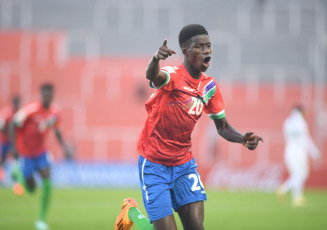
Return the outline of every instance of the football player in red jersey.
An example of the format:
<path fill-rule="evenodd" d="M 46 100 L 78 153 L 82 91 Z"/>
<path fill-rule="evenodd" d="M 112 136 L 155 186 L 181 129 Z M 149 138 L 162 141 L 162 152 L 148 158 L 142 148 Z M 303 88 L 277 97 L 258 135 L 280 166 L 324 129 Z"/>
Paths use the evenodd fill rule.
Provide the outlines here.
<path fill-rule="evenodd" d="M 191 148 L 191 134 L 197 121 L 201 117 L 203 110 L 213 120 L 219 134 L 228 141 L 243 144 L 247 149 L 254 150 L 263 139 L 252 132 L 248 132 L 243 135 L 230 125 L 226 118 L 223 99 L 216 81 L 211 77 L 204 74 L 210 65 L 212 49 L 211 44 L 207 30 L 202 25 L 192 24 L 181 29 L 179 36 L 179 43 L 184 56 L 183 63 L 179 66 L 168 66 L 160 68 L 159 62 L 176 53 L 174 50 L 168 48 L 166 39 L 153 57 L 148 65 L 146 72 L 146 77 L 149 81 L 151 87 L 156 89 L 145 105 L 148 115 L 146 122 L 138 143 L 139 161 L 139 175 L 142 191 L 144 205 L 151 222 L 145 227 L 139 227 L 140 222 L 144 225 L 144 216 L 140 218 L 134 214 L 139 211 L 131 204 L 135 202 L 128 202 L 130 209 L 122 208 L 121 215 L 117 218 L 116 229 L 129 229 L 134 222 L 140 229 L 148 228 L 173 230 L 177 229 L 172 209 L 177 212 L 185 229 L 204 229 L 203 223 L 204 219 L 204 205 L 203 201 L 207 199 L 205 190 L 200 178 Z"/>
<path fill-rule="evenodd" d="M 29 192 L 33 192 L 35 189 L 35 182 L 33 174 L 38 171 L 42 179 L 42 192 L 41 207 L 39 217 L 35 224 L 36 229 L 49 229 L 45 221 L 51 194 L 50 168 L 51 162 L 51 157 L 45 145 L 46 137 L 50 130 L 54 130 L 55 134 L 67 157 L 72 156 L 69 149 L 63 140 L 59 126 L 60 120 L 60 112 L 57 106 L 52 103 L 54 95 L 54 88 L 52 84 L 43 84 L 40 89 L 41 91 L 41 101 L 36 101 L 25 106 L 14 115 L 12 124 L 10 127 L 10 139 L 12 144 L 14 156 L 19 159 L 21 170 L 16 170 L 15 175 L 18 182 Z M 17 183 L 14 189 L 20 191 Z"/>
<path fill-rule="evenodd" d="M 8 132 L 9 123 L 10 123 L 13 116 L 18 110 L 20 106 L 20 100 L 19 96 L 14 96 L 12 99 L 11 105 L 9 105 L 3 108 L 0 112 L 0 146 L 1 150 L 0 169 L 0 181 L 4 181 L 5 177 L 5 173 L 3 169 L 4 164 L 8 153 L 9 152 L 11 147 L 9 139 Z"/>

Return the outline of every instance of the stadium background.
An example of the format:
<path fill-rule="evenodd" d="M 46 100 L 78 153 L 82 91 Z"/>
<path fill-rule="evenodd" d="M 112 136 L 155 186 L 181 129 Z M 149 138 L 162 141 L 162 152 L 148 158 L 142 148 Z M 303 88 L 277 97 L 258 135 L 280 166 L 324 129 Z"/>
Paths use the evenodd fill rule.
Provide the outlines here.
<path fill-rule="evenodd" d="M 205 25 L 209 32 L 213 47 L 213 58 L 208 73 L 218 81 L 225 101 L 226 115 L 230 122 L 242 132 L 253 130 L 264 138 L 265 142 L 252 152 L 246 150 L 239 145 L 228 143 L 217 135 L 211 120 L 204 114 L 193 134 L 193 151 L 197 160 L 203 182 L 210 188 L 225 188 L 235 190 L 273 191 L 287 175 L 283 161 L 283 151 L 284 145 L 282 129 L 283 122 L 295 104 L 303 104 L 311 134 L 322 154 L 321 164 L 312 168 L 306 187 L 327 189 L 327 95 L 326 58 L 327 36 L 326 1 L 321 0 L 305 1 L 260 0 L 200 1 L 196 0 L 164 1 L 136 0 L 107 1 L 103 0 L 58 0 L 54 1 L 32 0 L 0 0 L 0 108 L 8 104 L 12 95 L 19 94 L 24 104 L 38 98 L 38 86 L 44 82 L 53 82 L 56 87 L 55 101 L 62 109 L 62 126 L 64 135 L 75 154 L 74 162 L 64 162 L 63 155 L 54 138 L 49 138 L 49 145 L 55 160 L 53 179 L 57 187 L 82 187 L 137 188 L 138 184 L 136 146 L 138 137 L 146 118 L 144 103 L 152 91 L 149 87 L 144 74 L 148 61 L 166 37 L 169 47 L 176 50 L 178 54 L 168 59 L 164 64 L 177 64 L 183 59 L 176 39 L 182 26 L 191 23 L 199 23 Z"/>

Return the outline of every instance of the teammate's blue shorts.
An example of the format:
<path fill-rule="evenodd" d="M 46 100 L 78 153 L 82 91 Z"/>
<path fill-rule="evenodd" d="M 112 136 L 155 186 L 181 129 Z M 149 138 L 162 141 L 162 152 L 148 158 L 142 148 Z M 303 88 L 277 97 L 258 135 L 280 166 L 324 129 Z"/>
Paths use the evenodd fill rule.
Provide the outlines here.
<path fill-rule="evenodd" d="M 4 162 L 11 147 L 10 143 L 6 142 L 2 142 L 1 145 L 1 161 L 2 161 Z"/>
<path fill-rule="evenodd" d="M 203 201 L 207 199 L 205 191 L 199 175 L 196 170 L 197 166 L 194 159 L 193 159 L 186 163 L 178 166 L 166 166 L 149 161 L 140 155 L 138 163 L 139 171 L 139 175 L 143 198 L 144 205 L 150 220 L 152 222 L 173 214 L 172 207 L 176 212 L 181 207 L 187 204 L 199 201 Z"/>
<path fill-rule="evenodd" d="M 50 156 L 51 155 L 47 152 L 45 152 L 40 155 L 36 157 L 30 157 L 20 156 L 20 164 L 22 172 L 23 175 L 25 180 L 30 179 L 33 175 L 34 172 L 37 171 L 47 168 L 49 168 L 51 163 Z"/>

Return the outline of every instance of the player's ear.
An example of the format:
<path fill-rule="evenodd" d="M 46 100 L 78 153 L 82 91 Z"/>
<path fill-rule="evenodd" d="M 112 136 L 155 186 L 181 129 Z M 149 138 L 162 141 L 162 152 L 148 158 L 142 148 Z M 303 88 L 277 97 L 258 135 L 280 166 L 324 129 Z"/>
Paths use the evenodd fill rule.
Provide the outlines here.
<path fill-rule="evenodd" d="M 182 48 L 182 51 L 183 55 L 186 55 L 186 48 Z"/>

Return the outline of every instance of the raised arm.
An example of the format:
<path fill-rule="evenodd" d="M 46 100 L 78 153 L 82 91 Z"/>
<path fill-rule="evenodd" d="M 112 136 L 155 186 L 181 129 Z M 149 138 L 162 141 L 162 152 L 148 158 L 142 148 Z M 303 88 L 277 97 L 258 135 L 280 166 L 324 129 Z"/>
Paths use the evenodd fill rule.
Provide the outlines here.
<path fill-rule="evenodd" d="M 216 126 L 218 133 L 225 139 L 231 142 L 240 143 L 242 144 L 250 150 L 254 150 L 257 146 L 259 141 L 263 142 L 263 138 L 256 135 L 255 136 L 253 132 L 248 132 L 244 135 L 243 135 L 233 127 L 229 124 L 226 118 L 221 118 L 223 119 L 214 119 L 214 122 Z"/>
<path fill-rule="evenodd" d="M 168 48 L 167 47 L 167 39 L 165 39 L 162 46 L 159 49 L 152 58 L 149 63 L 146 72 L 146 78 L 154 83 L 155 86 L 159 86 L 163 84 L 166 80 L 167 76 L 164 72 L 160 71 L 160 67 L 159 62 L 160 60 L 164 60 L 173 54 L 177 54 L 176 53 L 175 51 Z"/>

